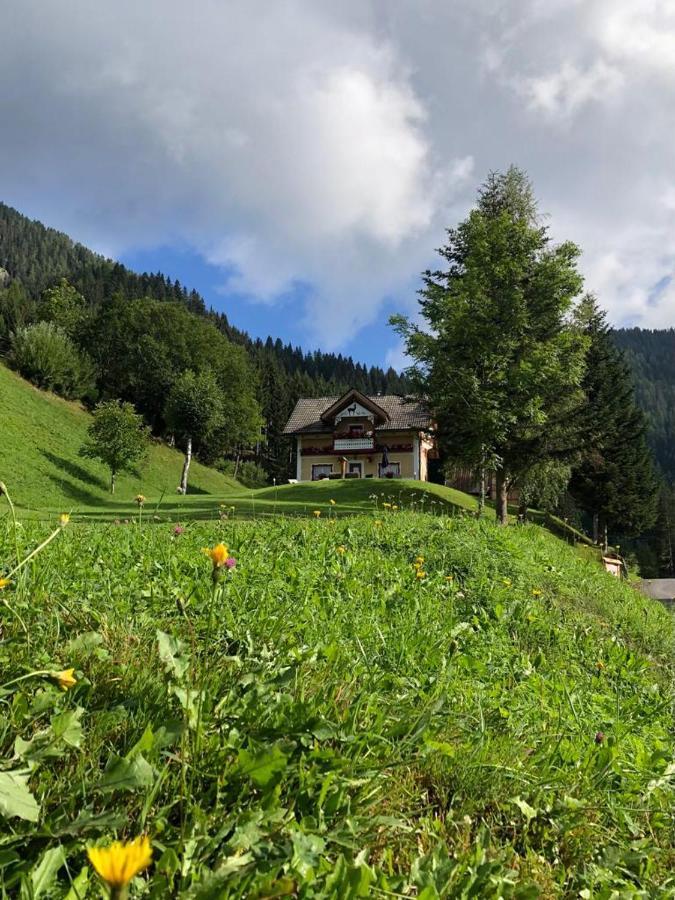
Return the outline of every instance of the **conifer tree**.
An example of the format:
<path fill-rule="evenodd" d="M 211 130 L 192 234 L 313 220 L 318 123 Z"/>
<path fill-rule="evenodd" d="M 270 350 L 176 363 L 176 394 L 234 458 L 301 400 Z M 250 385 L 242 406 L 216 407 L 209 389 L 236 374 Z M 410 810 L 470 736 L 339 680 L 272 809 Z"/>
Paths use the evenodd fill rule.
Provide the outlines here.
<path fill-rule="evenodd" d="M 446 264 L 445 270 L 425 273 L 420 305 L 426 331 L 398 316 L 391 320 L 406 341 L 407 352 L 415 362 L 411 372 L 419 391 L 429 399 L 437 426 L 439 441 L 447 457 L 474 468 L 484 465 L 486 459 L 496 461 L 498 522 L 506 523 L 508 489 L 522 479 L 533 465 L 550 457 L 563 461 L 575 451 L 577 438 L 569 424 L 584 398 L 579 386 L 583 375 L 586 337 L 570 326 L 567 318 L 583 285 L 576 264 L 579 251 L 573 243 L 552 246 L 546 228 L 540 222 L 531 186 L 525 174 L 513 167 L 503 174 L 491 174 L 479 193 L 477 204 L 464 222 L 449 230 L 447 244 L 439 251 Z"/>
<path fill-rule="evenodd" d="M 645 530 L 653 524 L 656 512 L 657 485 L 650 453 L 646 441 L 646 427 L 644 417 L 635 402 L 630 370 L 622 355 L 613 342 L 604 312 L 599 307 L 594 297 L 589 295 L 581 303 L 576 314 L 576 323 L 589 340 L 586 372 L 582 383 L 587 400 L 579 420 L 584 439 L 583 451 L 573 470 L 569 491 L 578 506 L 593 517 L 594 540 L 607 544 L 607 530 L 633 535 Z"/>

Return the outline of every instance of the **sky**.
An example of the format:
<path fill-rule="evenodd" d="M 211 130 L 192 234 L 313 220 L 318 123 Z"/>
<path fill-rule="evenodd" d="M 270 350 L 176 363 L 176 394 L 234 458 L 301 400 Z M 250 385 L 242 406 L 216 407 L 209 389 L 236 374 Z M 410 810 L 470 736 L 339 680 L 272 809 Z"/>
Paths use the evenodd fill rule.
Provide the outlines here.
<path fill-rule="evenodd" d="M 582 249 L 581 269 L 613 324 L 660 328 L 675 325 L 675 0 L 317 0 L 58 0 L 0 0 L 0 200 L 137 270 L 162 271 L 196 289 L 234 324 L 255 336 L 271 334 L 306 348 L 339 351 L 371 364 L 404 365 L 402 348 L 386 321 L 393 311 L 415 314 L 421 271 L 434 264 L 446 230 L 465 216 L 488 172 L 514 164 L 528 171 L 554 240 L 574 240 Z"/>

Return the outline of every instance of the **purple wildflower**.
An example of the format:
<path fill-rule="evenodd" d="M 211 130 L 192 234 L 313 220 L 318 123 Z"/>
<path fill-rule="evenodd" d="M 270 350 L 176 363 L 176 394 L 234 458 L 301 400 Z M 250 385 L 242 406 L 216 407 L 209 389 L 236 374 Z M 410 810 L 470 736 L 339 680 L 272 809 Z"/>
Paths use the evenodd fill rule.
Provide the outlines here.
<path fill-rule="evenodd" d="M 600 731 L 598 731 L 595 735 L 595 743 L 597 744 L 601 744 L 605 741 L 605 736 L 604 732 Z"/>
<path fill-rule="evenodd" d="M 173 534 L 177 536 L 181 535 L 185 532 L 185 528 L 179 524 L 176 524 L 173 529 Z"/>
<path fill-rule="evenodd" d="M 233 557 L 228 557 L 225 562 L 225 566 L 229 569 L 232 569 L 236 566 L 237 562 L 235 558 Z"/>

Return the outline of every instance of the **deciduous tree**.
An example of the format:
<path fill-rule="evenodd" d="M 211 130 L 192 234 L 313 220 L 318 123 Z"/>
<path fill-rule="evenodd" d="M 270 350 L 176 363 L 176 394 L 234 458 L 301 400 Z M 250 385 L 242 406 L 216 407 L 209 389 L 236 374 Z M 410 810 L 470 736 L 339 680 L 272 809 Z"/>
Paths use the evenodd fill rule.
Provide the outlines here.
<path fill-rule="evenodd" d="M 148 429 L 143 423 L 143 419 L 135 410 L 132 404 L 114 400 L 101 403 L 94 409 L 93 420 L 88 429 L 88 439 L 79 451 L 81 456 L 99 460 L 111 470 L 110 491 L 114 494 L 116 474 L 128 470 L 146 454 L 148 440 Z"/>
<path fill-rule="evenodd" d="M 206 370 L 200 373 L 186 371 L 176 380 L 168 396 L 165 411 L 167 426 L 184 449 L 185 457 L 180 484 L 181 493 L 186 493 L 194 443 L 199 448 L 205 448 L 216 431 L 224 426 L 224 407 L 221 388 L 212 370 Z"/>

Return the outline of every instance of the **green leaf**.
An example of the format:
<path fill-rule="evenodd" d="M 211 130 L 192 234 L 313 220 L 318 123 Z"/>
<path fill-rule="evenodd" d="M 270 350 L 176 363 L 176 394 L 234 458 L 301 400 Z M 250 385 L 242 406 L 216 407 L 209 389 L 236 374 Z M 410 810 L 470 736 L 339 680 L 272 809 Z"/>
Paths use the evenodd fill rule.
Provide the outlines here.
<path fill-rule="evenodd" d="M 74 880 L 70 889 L 63 900 L 83 900 L 83 898 L 87 896 L 87 889 L 89 882 L 90 869 L 88 866 L 84 866 Z"/>
<path fill-rule="evenodd" d="M 516 797 L 512 801 L 521 811 L 527 820 L 528 825 L 538 814 L 538 811 L 519 797 Z"/>
<path fill-rule="evenodd" d="M 305 834 L 301 832 L 294 832 L 291 837 L 293 848 L 292 866 L 304 879 L 311 880 L 314 872 L 319 864 L 321 854 L 325 848 L 325 841 L 316 834 Z"/>
<path fill-rule="evenodd" d="M 11 772 L 0 772 L 0 813 L 6 818 L 15 817 L 37 823 L 39 815 L 39 807 L 34 797 L 28 787 L 28 776 L 18 771 Z"/>
<path fill-rule="evenodd" d="M 66 648 L 66 655 L 69 656 L 79 654 L 86 656 L 91 655 L 103 642 L 103 636 L 98 632 L 91 631 L 80 634 L 69 641 Z"/>
<path fill-rule="evenodd" d="M 98 785 L 98 789 L 105 792 L 117 790 L 133 791 L 151 786 L 154 780 L 154 772 L 152 767 L 140 753 L 132 759 L 128 759 L 112 754 L 109 760 L 102 778 Z"/>
<path fill-rule="evenodd" d="M 347 863 L 342 853 L 336 860 L 333 870 L 326 880 L 326 895 L 333 897 L 338 897 L 342 900 L 353 900 L 353 898 L 366 897 L 370 895 L 370 886 L 373 880 L 373 874 L 367 865 L 355 865 Z"/>
<path fill-rule="evenodd" d="M 55 832 L 55 836 L 62 836 L 66 835 L 77 836 L 90 832 L 113 831 L 122 827 L 127 822 L 127 817 L 123 812 L 107 811 L 96 813 L 90 808 L 84 808 L 73 822 Z"/>
<path fill-rule="evenodd" d="M 287 758 L 277 745 L 270 748 L 265 748 L 254 754 L 245 749 L 240 750 L 238 757 L 239 766 L 242 773 L 249 776 L 258 787 L 264 788 L 273 783 L 278 783 L 281 774 L 287 766 Z"/>
<path fill-rule="evenodd" d="M 69 746 L 76 748 L 81 747 L 82 732 L 82 728 L 80 720 L 84 712 L 82 706 L 74 710 L 69 710 L 56 716 L 51 719 L 51 726 L 55 737 L 60 739 Z"/>
<path fill-rule="evenodd" d="M 0 869 L 7 867 L 7 866 L 12 865 L 21 860 L 21 858 L 18 853 L 12 850 L 0 850 Z"/>
<path fill-rule="evenodd" d="M 158 651 L 160 659 L 167 673 L 173 675 L 178 681 L 182 681 L 189 665 L 189 660 L 182 656 L 184 649 L 184 645 L 177 639 L 161 630 L 157 630 Z"/>
<path fill-rule="evenodd" d="M 37 900 L 42 894 L 50 888 L 59 869 L 64 865 L 66 858 L 66 852 L 64 846 L 59 846 L 47 850 L 42 856 L 39 863 L 35 866 L 31 872 L 32 895 L 33 900 Z"/>
<path fill-rule="evenodd" d="M 155 741 L 152 725 L 148 724 L 142 736 L 127 754 L 127 759 L 131 759 L 141 753 L 147 753 L 153 749 Z"/>

